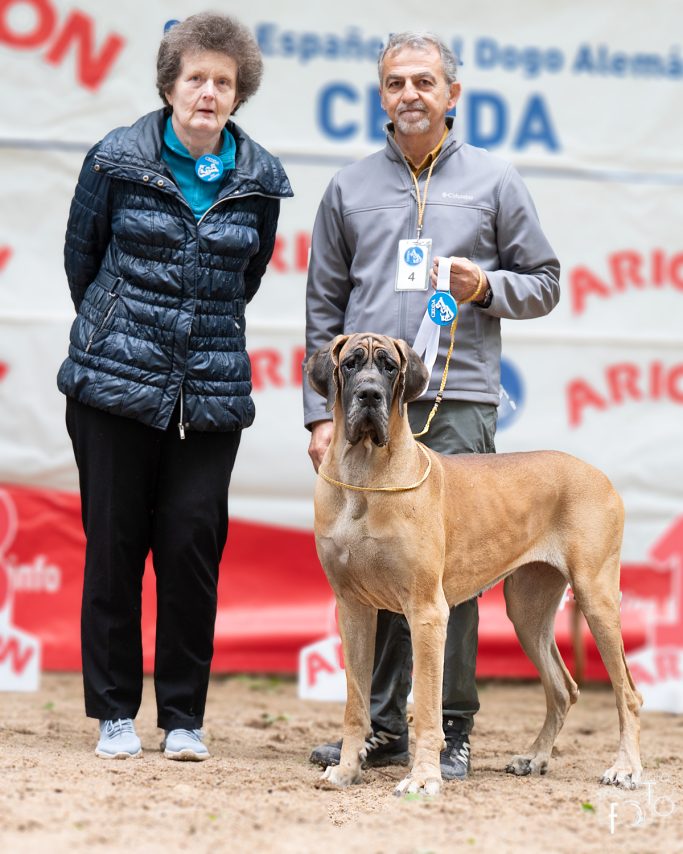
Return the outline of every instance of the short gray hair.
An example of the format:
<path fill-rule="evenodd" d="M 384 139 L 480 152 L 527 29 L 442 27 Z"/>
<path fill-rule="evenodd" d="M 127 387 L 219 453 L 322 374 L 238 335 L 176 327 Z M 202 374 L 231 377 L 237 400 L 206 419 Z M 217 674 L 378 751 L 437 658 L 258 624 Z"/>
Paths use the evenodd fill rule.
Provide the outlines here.
<path fill-rule="evenodd" d="M 430 32 L 418 32 L 408 31 L 400 33 L 392 33 L 378 58 L 378 72 L 381 86 L 383 79 L 383 63 L 388 54 L 399 51 L 407 47 L 422 50 L 428 50 L 435 46 L 440 54 L 444 75 L 449 85 L 457 81 L 457 74 L 458 60 L 453 52 L 440 37 Z"/>
<path fill-rule="evenodd" d="M 248 28 L 232 17 L 207 12 L 194 15 L 170 27 L 163 36 L 157 56 L 157 88 L 162 101 L 168 106 L 166 92 L 172 89 L 181 72 L 183 56 L 197 52 L 212 51 L 224 54 L 235 60 L 237 67 L 237 93 L 241 104 L 258 90 L 263 72 L 263 62 L 258 44 Z"/>

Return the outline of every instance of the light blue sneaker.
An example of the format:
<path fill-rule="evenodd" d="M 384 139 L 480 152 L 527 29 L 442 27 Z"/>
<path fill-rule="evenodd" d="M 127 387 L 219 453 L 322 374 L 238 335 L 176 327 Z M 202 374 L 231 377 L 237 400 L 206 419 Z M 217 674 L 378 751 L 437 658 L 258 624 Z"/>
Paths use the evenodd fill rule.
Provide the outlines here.
<path fill-rule="evenodd" d="M 100 721 L 100 737 L 95 752 L 96 756 L 105 759 L 124 759 L 141 756 L 142 752 L 141 743 L 136 733 L 133 720 L 129 719 L 107 720 Z"/>
<path fill-rule="evenodd" d="M 169 759 L 184 761 L 203 761 L 210 758 L 210 753 L 202 741 L 203 733 L 201 729 L 190 730 L 179 728 L 166 732 L 165 738 L 161 744 L 161 748 L 164 752 L 164 756 Z"/>

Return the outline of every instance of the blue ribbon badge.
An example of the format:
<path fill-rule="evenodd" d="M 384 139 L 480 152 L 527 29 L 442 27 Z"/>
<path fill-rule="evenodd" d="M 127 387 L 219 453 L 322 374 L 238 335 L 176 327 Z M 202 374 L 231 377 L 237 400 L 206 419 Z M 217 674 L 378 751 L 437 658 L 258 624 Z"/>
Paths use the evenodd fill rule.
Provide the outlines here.
<path fill-rule="evenodd" d="M 218 156 L 211 154 L 205 154 L 196 161 L 195 171 L 200 180 L 207 182 L 214 182 L 220 179 L 223 173 L 224 169 L 223 163 Z"/>
<path fill-rule="evenodd" d="M 448 291 L 436 291 L 429 299 L 427 307 L 427 313 L 430 319 L 436 324 L 440 326 L 446 326 L 450 324 L 455 320 L 458 310 L 456 301 Z"/>

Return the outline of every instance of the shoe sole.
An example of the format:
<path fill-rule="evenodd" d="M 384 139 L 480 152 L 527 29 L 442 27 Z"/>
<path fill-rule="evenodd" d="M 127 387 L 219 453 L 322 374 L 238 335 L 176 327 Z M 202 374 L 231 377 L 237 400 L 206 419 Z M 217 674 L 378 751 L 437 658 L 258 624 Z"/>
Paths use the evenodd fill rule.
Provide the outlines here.
<path fill-rule="evenodd" d="M 470 777 L 470 771 L 463 775 L 450 774 L 444 773 L 443 767 L 441 770 L 442 778 L 445 781 L 451 781 L 455 780 L 460 781 L 464 781 Z"/>
<path fill-rule="evenodd" d="M 406 766 L 410 764 L 410 756 L 407 752 L 390 757 L 381 757 L 375 760 L 369 759 L 363 762 L 361 767 L 364 769 L 375 767 Z M 325 770 L 327 767 L 339 764 L 339 759 L 333 762 L 319 758 L 315 758 L 311 756 L 309 759 L 310 763 L 318 766 Z"/>
<path fill-rule="evenodd" d="M 142 749 L 135 753 L 123 752 L 119 752 L 115 754 L 108 753 L 96 749 L 95 753 L 96 757 L 107 760 L 113 759 L 118 760 L 123 760 L 131 758 L 137 758 L 141 757 L 143 753 Z"/>
<path fill-rule="evenodd" d="M 442 779 L 446 781 L 455 780 L 463 781 L 469 778 L 471 774 L 471 765 L 468 765 L 464 773 L 464 774 L 453 773 L 452 768 L 441 765 L 441 769 Z"/>
<path fill-rule="evenodd" d="M 165 758 L 178 761 L 192 761 L 197 762 L 204 761 L 210 758 L 210 753 L 203 754 L 199 754 L 190 749 L 185 749 L 178 751 L 170 751 L 165 749 L 163 754 Z"/>

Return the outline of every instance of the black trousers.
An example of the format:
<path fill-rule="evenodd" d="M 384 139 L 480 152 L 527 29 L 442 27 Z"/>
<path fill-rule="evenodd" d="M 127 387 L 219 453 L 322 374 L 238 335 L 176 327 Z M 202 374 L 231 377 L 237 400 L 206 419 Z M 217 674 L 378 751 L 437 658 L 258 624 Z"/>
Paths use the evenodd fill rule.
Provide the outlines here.
<path fill-rule="evenodd" d="M 406 728 L 406 707 L 412 681 L 412 650 L 409 626 L 404 615 L 379 610 L 378 617 L 371 699 L 371 717 L 373 728 L 401 734 Z M 469 733 L 472 729 L 474 716 L 480 708 L 475 676 L 478 641 L 478 600 L 474 598 L 451 609 L 447 628 L 442 699 L 443 714 L 449 726 Z M 494 439 L 497 420 L 496 406 L 462 401 L 443 401 L 427 434 L 419 440 L 429 447 L 446 454 L 469 453 L 495 453 Z M 409 421 L 414 432 L 422 431 L 433 403 L 418 401 L 408 405 Z M 459 501 L 457 494 L 452 500 Z"/>
<path fill-rule="evenodd" d="M 167 432 L 152 428 L 131 419 L 112 415 L 67 399 L 66 421 L 79 472 L 86 551 L 81 623 L 82 655 L 86 715 L 100 719 L 135 718 L 142 698 L 141 588 L 145 562 L 151 548 L 156 579 L 157 609 L 154 679 L 159 727 L 165 729 L 202 727 L 213 647 L 219 564 L 228 533 L 228 487 L 242 432 L 218 433 L 186 432 L 186 440 L 180 440 L 174 417 Z"/>

